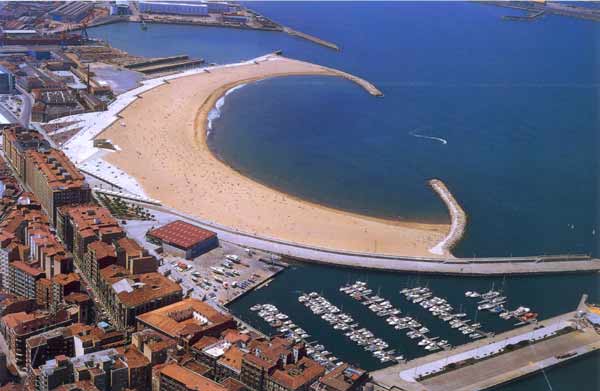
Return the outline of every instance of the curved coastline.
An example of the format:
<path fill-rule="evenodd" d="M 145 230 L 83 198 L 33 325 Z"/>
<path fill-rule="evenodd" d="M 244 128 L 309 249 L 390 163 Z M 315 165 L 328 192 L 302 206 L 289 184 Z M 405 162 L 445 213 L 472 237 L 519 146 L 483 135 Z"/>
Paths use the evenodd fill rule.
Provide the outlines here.
<path fill-rule="evenodd" d="M 422 227 L 439 226 L 440 230 L 447 230 L 449 235 L 452 225 L 443 223 L 427 223 L 405 220 L 395 220 L 361 214 L 335 208 L 299 197 L 268 185 L 262 182 L 256 180 L 246 175 L 228 164 L 217 156 L 212 150 L 208 144 L 207 136 L 210 129 L 208 126 L 209 116 L 212 110 L 216 108 L 216 103 L 230 92 L 241 86 L 260 81 L 279 77 L 298 76 L 311 76 L 308 74 L 298 73 L 290 74 L 271 76 L 237 81 L 223 86 L 215 90 L 198 109 L 196 120 L 194 126 L 196 130 L 195 138 L 198 148 L 205 149 L 211 154 L 214 159 L 223 165 L 225 169 L 233 171 L 238 175 L 251 180 L 253 182 L 274 192 L 285 194 L 285 196 L 300 202 L 308 204 L 312 207 L 359 218 L 390 225 L 407 226 L 418 228 Z M 453 257 L 448 250 L 443 254 L 431 252 L 425 256 L 431 257 L 441 256 L 448 257 Z M 325 74 L 319 76 L 342 77 L 338 75 L 329 75 Z M 438 245 L 446 239 L 442 236 Z"/>
<path fill-rule="evenodd" d="M 235 69 L 225 67 L 171 81 L 143 94 L 145 99 L 136 100 L 119 114 L 128 125 L 126 131 L 114 124 L 106 130 L 106 134 L 121 150 L 108 155 L 106 159 L 139 180 L 147 193 L 172 208 L 250 233 L 280 238 L 292 242 L 337 250 L 409 256 L 433 256 L 427 250 L 442 240 L 449 229 L 448 224 L 430 224 L 379 219 L 347 212 L 302 200 L 249 179 L 217 158 L 206 144 L 206 129 L 208 116 L 218 100 L 229 90 L 243 84 L 274 77 L 312 75 L 343 77 L 355 82 L 376 97 L 381 93 L 368 82 L 360 83 L 358 78 L 350 78 L 345 73 L 312 64 L 280 57 L 268 57 L 264 62 L 255 62 Z M 136 142 L 145 136 L 149 142 L 142 144 Z M 130 122 L 140 126 L 129 127 Z"/>

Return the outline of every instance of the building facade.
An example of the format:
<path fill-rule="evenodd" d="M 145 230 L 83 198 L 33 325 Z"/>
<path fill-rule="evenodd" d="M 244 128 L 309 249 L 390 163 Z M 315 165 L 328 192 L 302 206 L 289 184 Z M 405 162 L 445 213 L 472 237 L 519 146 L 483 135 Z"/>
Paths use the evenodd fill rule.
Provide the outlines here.
<path fill-rule="evenodd" d="M 26 152 L 26 184 L 37 197 L 40 203 L 47 213 L 52 224 L 56 222 L 56 212 L 57 208 L 63 205 L 76 204 L 84 204 L 89 202 L 91 197 L 91 191 L 84 177 L 63 152 L 53 149 L 46 151 L 30 151 Z"/>

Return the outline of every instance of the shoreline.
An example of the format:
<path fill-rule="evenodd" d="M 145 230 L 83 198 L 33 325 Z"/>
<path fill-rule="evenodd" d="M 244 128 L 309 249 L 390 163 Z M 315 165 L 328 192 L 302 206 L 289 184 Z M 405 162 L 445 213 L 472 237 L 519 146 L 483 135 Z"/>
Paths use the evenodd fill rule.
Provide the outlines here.
<path fill-rule="evenodd" d="M 194 126 L 197 130 L 195 141 L 200 149 L 206 148 L 214 158 L 226 168 L 245 178 L 249 179 L 255 183 L 272 191 L 284 194 L 288 197 L 296 200 L 299 202 L 310 204 L 313 208 L 319 208 L 333 212 L 391 225 L 406 226 L 408 225 L 417 227 L 422 226 L 438 225 L 441 227 L 449 227 L 448 233 L 450 234 L 450 224 L 438 222 L 428 222 L 386 218 L 373 216 L 336 208 L 310 200 L 308 200 L 274 187 L 250 177 L 242 172 L 229 165 L 213 152 L 208 143 L 207 135 L 210 130 L 208 123 L 210 114 L 216 107 L 217 102 L 228 94 L 243 86 L 260 81 L 279 77 L 300 76 L 304 76 L 301 74 L 288 74 L 274 77 L 263 78 L 259 78 L 252 80 L 244 80 L 226 85 L 214 91 L 201 107 L 198 108 L 197 115 L 197 120 Z M 441 254 L 431 253 L 428 255 L 434 257 L 438 256 L 453 257 L 450 253 Z M 329 77 L 335 77 L 333 74 Z M 443 201 L 443 197 L 439 198 Z"/>
<path fill-rule="evenodd" d="M 106 154 L 104 159 L 137 180 L 149 196 L 174 209 L 250 234 L 279 238 L 284 241 L 341 251 L 437 258 L 427 250 L 440 242 L 449 230 L 449 224 L 432 224 L 376 218 L 335 209 L 298 198 L 261 184 L 238 172 L 217 158 L 206 144 L 207 120 L 217 101 L 229 90 L 240 85 L 268 78 L 305 75 L 342 77 L 359 85 L 373 96 L 381 93 L 370 83 L 343 72 L 313 64 L 272 55 L 267 55 L 240 65 L 218 67 L 177 78 L 140 93 L 144 99 L 136 99 L 119 112 L 120 119 L 96 135 L 111 139 L 120 150 Z"/>

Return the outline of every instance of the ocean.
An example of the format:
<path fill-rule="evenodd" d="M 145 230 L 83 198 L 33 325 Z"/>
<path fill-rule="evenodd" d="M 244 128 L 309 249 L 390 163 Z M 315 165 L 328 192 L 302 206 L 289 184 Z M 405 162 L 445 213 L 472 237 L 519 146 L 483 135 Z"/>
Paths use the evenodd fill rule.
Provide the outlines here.
<path fill-rule="evenodd" d="M 500 16 L 519 12 L 481 4 L 382 2 L 252 2 L 249 6 L 281 23 L 339 44 L 339 52 L 281 33 L 152 24 L 146 32 L 135 24 L 117 24 L 91 29 L 89 33 L 133 54 L 156 56 L 186 54 L 216 63 L 237 62 L 281 49 L 288 56 L 339 68 L 372 81 L 386 96 L 375 99 L 349 81 L 325 77 L 289 77 L 252 83 L 229 94 L 213 120 L 209 143 L 214 153 L 234 168 L 262 183 L 322 204 L 379 217 L 435 222 L 448 220 L 446 207 L 427 185 L 428 178 L 442 178 L 469 215 L 467 234 L 454 253 L 460 257 L 565 253 L 598 253 L 597 163 L 598 129 L 598 25 L 589 21 L 550 16 L 528 23 L 504 21 Z M 343 343 L 322 322 L 297 304 L 298 291 L 323 291 L 356 311 L 360 321 L 370 319 L 336 291 L 348 279 L 364 278 L 404 308 L 398 289 L 419 277 L 390 273 L 368 273 L 311 265 L 296 265 L 266 287 L 234 303 L 231 310 L 254 321 L 247 308 L 255 303 L 271 302 L 286 312 L 304 316 L 298 323 L 321 340 L 327 337 L 344 351 L 333 353 L 371 369 L 378 365 Z M 565 276 L 561 277 L 511 278 L 494 282 L 505 286 L 512 305 L 528 305 L 545 317 L 573 309 L 583 291 L 591 294 L 593 300 L 600 300 L 597 276 Z M 598 358 L 587 358 L 546 373 L 554 390 L 597 390 L 600 382 L 590 374 L 600 365 Z M 420 276 L 420 281 L 465 306 L 464 289 L 491 286 L 492 279 Z M 376 330 L 399 346 L 408 357 L 422 353 L 383 323 Z M 547 378 L 541 375 L 501 388 L 505 390 L 549 390 Z M 511 325 L 490 318 L 490 328 L 500 330 Z"/>

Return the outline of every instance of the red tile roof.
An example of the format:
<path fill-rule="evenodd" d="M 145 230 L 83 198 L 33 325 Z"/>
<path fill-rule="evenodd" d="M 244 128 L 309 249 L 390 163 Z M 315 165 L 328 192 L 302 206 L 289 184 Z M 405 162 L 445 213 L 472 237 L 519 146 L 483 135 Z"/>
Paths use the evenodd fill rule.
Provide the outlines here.
<path fill-rule="evenodd" d="M 20 270 L 27 274 L 36 277 L 41 275 L 45 273 L 41 269 L 32 267 L 21 261 L 15 261 L 10 264 L 10 266 Z"/>
<path fill-rule="evenodd" d="M 290 390 L 296 390 L 312 383 L 325 373 L 325 368 L 308 357 L 303 357 L 298 363 L 286 365 L 283 370 L 277 369 L 271 376 L 277 383 Z"/>
<path fill-rule="evenodd" d="M 199 375 L 192 371 L 176 364 L 168 364 L 161 368 L 160 371 L 161 377 L 164 376 L 173 379 L 182 384 L 189 390 L 216 391 L 228 391 L 225 387 L 203 376 Z"/>
<path fill-rule="evenodd" d="M 188 249 L 206 240 L 216 237 L 216 233 L 193 225 L 180 220 L 178 220 L 153 230 L 148 233 L 149 236 L 171 245 L 184 249 Z"/>

